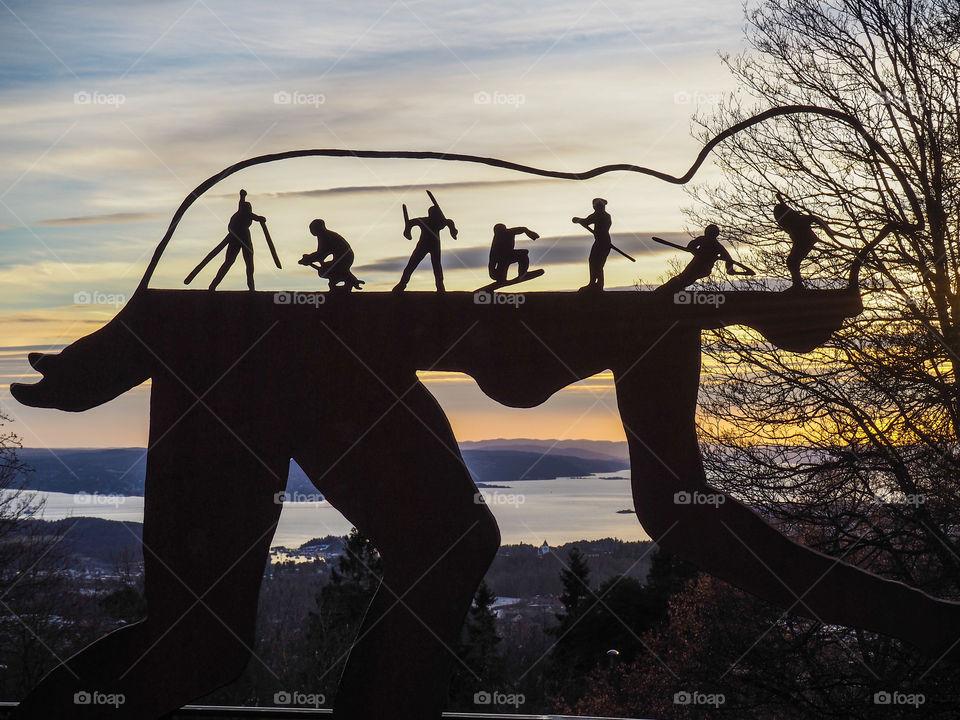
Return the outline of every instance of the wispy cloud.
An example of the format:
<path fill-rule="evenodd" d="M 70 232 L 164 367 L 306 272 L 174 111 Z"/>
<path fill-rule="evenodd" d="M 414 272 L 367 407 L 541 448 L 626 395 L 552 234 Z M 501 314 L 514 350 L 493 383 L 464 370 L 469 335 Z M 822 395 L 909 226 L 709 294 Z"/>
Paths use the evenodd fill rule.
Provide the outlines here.
<path fill-rule="evenodd" d="M 39 221 L 36 225 L 56 227 L 130 223 L 152 221 L 166 217 L 158 213 L 134 212 L 118 213 L 47 219 Z"/>
<path fill-rule="evenodd" d="M 343 194 L 387 193 L 392 194 L 427 189 L 455 189 L 492 188 L 508 188 L 512 186 L 522 186 L 547 183 L 552 181 L 543 179 L 524 179 L 522 180 L 460 181 L 450 182 L 435 182 L 428 185 L 418 184 L 364 185 L 290 191 L 271 193 L 260 193 L 264 197 L 289 198 L 305 198 Z M 215 196 L 222 197 L 236 198 L 233 194 Z"/>
<path fill-rule="evenodd" d="M 547 265 L 553 266 L 586 263 L 592 240 L 587 233 L 580 235 L 542 237 L 534 242 L 518 241 L 517 248 L 529 250 L 531 267 L 535 268 Z M 676 251 L 648 241 L 650 235 L 654 234 L 674 242 L 687 242 L 690 236 L 680 233 L 612 233 L 611 241 L 632 255 L 650 255 Z M 489 247 L 475 247 L 444 250 L 444 265 L 452 269 L 486 270 L 489 258 Z M 399 274 L 408 262 L 409 256 L 395 256 L 358 266 L 358 272 L 383 272 Z"/>

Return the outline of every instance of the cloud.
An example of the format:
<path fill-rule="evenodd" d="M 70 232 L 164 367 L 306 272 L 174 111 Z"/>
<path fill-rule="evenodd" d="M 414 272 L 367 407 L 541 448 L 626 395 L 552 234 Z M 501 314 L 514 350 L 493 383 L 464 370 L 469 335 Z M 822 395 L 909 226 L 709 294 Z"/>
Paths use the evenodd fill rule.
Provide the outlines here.
<path fill-rule="evenodd" d="M 490 57 L 529 58 L 528 63 L 547 54 L 592 51 L 622 44 L 642 51 L 651 46 L 662 52 L 675 48 L 719 41 L 736 30 L 740 20 L 739 3 L 676 0 L 668 4 L 635 3 L 628 0 L 610 0 L 587 10 L 576 0 L 533 0 L 523 3 L 421 1 L 414 3 L 273 4 L 269 6 L 250 0 L 210 0 L 199 4 L 148 2 L 134 6 L 105 0 L 86 4 L 81 13 L 70 3 L 55 1 L 41 4 L 16 3 L 19 18 L 51 47 L 57 48 L 57 55 L 46 51 L 36 38 L 12 20 L 3 38 L 11 45 L 10 64 L 26 80 L 43 81 L 35 66 L 42 60 L 42 68 L 81 75 L 102 67 L 139 77 L 155 72 L 188 73 L 199 62 L 211 73 L 221 73 L 226 60 L 240 59 L 261 73 L 287 74 L 309 59 L 317 74 L 336 70 L 408 64 L 419 55 L 429 55 L 423 62 L 461 64 L 472 67 Z"/>
<path fill-rule="evenodd" d="M 534 242 L 518 239 L 517 248 L 530 250 L 531 268 L 573 264 L 586 264 L 591 243 L 590 236 L 585 233 L 580 235 L 545 236 Z M 460 249 L 443 249 L 442 260 L 445 269 L 450 270 L 464 269 L 485 271 L 488 265 L 489 247 L 473 247 Z M 657 254 L 676 251 L 648 240 L 653 233 L 613 233 L 611 237 L 613 243 L 632 256 Z M 394 256 L 356 267 L 357 272 L 372 273 L 376 272 L 401 273 L 410 256 Z M 686 244 L 690 239 L 688 234 L 673 232 L 660 232 L 657 236 L 678 244 Z"/>
<path fill-rule="evenodd" d="M 382 193 L 392 193 L 405 192 L 426 189 L 470 189 L 484 187 L 504 187 L 508 186 L 537 184 L 554 181 L 546 178 L 535 179 L 488 181 L 471 181 L 437 182 L 430 183 L 357 186 L 347 186 L 317 189 L 279 192 L 273 193 L 258 193 L 263 197 L 286 198 L 303 198 L 339 194 Z M 236 198 L 235 193 L 215 196 L 223 198 Z"/>
<path fill-rule="evenodd" d="M 485 248 L 467 248 L 442 252 L 442 261 L 445 268 L 449 270 L 460 269 L 486 269 L 489 250 Z M 355 268 L 356 271 L 369 273 L 378 272 L 395 273 L 399 274 L 406 266 L 409 256 L 393 256 Z"/>
<path fill-rule="evenodd" d="M 100 215 L 95 215 L 59 218 L 55 218 L 39 221 L 36 225 L 57 227 L 66 226 L 75 226 L 130 223 L 158 220 L 167 217 L 158 213 L 134 212 L 125 212 Z"/>
<path fill-rule="evenodd" d="M 590 237 L 587 233 L 579 235 L 569 235 L 550 237 L 543 237 L 528 246 L 532 265 L 538 263 L 542 265 L 555 264 L 586 263 L 591 241 Z M 649 239 L 654 234 L 672 242 L 687 244 L 689 236 L 683 233 L 673 232 L 650 233 L 644 232 L 611 233 L 611 240 L 614 245 L 632 256 L 660 254 L 670 250 L 661 245 L 653 242 Z"/>
<path fill-rule="evenodd" d="M 59 352 L 66 346 L 62 344 L 56 345 L 24 345 L 0 346 L 0 357 L 14 355 L 19 358 L 26 352 Z M 15 321 L 17 318 L 10 318 Z"/>

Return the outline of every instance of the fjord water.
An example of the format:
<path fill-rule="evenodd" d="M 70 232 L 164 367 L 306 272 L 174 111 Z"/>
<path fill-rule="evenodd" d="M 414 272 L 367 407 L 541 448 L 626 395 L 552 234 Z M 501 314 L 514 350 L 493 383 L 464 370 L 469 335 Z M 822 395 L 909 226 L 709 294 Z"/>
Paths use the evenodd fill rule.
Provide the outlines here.
<path fill-rule="evenodd" d="M 539 545 L 544 541 L 556 545 L 578 540 L 612 537 L 627 541 L 648 540 L 634 514 L 617 512 L 633 507 L 628 470 L 576 478 L 564 477 L 547 480 L 528 480 L 510 483 L 500 487 L 481 488 L 480 492 L 497 519 L 505 545 L 523 543 Z M 344 535 L 350 531 L 351 524 L 326 501 L 309 500 L 304 502 L 285 502 L 278 527 L 272 545 L 295 548 L 313 538 L 329 535 Z M 69 494 L 52 492 L 37 492 L 38 497 L 46 498 L 46 505 L 37 516 L 50 521 L 70 517 L 97 517 L 112 520 L 141 522 L 143 517 L 143 498 L 138 496 Z"/>

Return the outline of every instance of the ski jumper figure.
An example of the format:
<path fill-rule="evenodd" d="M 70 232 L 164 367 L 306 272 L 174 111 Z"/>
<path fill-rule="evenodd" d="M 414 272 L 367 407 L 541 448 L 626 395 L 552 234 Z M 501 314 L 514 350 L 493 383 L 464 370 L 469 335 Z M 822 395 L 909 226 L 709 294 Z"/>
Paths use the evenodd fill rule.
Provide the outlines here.
<path fill-rule="evenodd" d="M 445 292 L 440 253 L 440 234 L 444 228 L 448 228 L 453 239 L 457 238 L 458 233 L 453 220 L 446 217 L 429 190 L 428 192 L 433 202 L 426 217 L 410 219 L 404 204 L 405 225 L 403 234 L 408 240 L 412 238 L 411 232 L 415 228 L 420 228 L 420 236 L 413 252 L 402 274 L 400 282 L 393 288 L 393 292 L 402 292 L 406 287 L 414 270 L 426 256 L 430 255 L 437 291 Z"/>
<path fill-rule="evenodd" d="M 488 270 L 491 279 L 498 282 L 506 282 L 509 266 L 516 262 L 518 266 L 518 278 L 525 276 L 529 269 L 529 253 L 527 249 L 517 250 L 515 244 L 518 235 L 525 234 L 532 240 L 539 239 L 539 234 L 524 227 L 507 228 L 503 223 L 499 223 L 494 226 L 494 233 L 489 257 Z"/>
<path fill-rule="evenodd" d="M 728 274 L 738 274 L 735 270 L 734 261 L 727 250 L 719 241 L 719 226 L 710 223 L 704 230 L 704 234 L 691 241 L 687 246 L 687 250 L 693 253 L 693 257 L 681 273 L 668 281 L 657 290 L 665 292 L 679 292 L 698 280 L 710 276 L 717 260 L 724 260 Z"/>
<path fill-rule="evenodd" d="M 209 287 L 210 290 L 215 290 L 235 261 L 238 255 L 242 252 L 246 270 L 247 287 L 251 291 L 255 291 L 254 278 L 254 263 L 252 242 L 250 228 L 254 221 L 265 222 L 266 218 L 253 213 L 251 202 L 246 201 L 247 192 L 241 189 L 237 212 L 232 215 L 228 224 L 228 233 L 224 240 L 227 244 L 227 250 L 225 259 Z"/>
<path fill-rule="evenodd" d="M 605 209 L 607 201 L 601 198 L 595 198 L 592 202 L 594 212 L 586 218 L 573 217 L 572 222 L 581 225 L 592 232 L 595 239 L 589 255 L 589 283 L 580 289 L 581 291 L 590 290 L 602 290 L 604 285 L 604 266 L 612 246 L 610 235 L 610 229 L 612 222 L 611 216 Z"/>
<path fill-rule="evenodd" d="M 351 270 L 355 255 L 351 247 L 342 235 L 327 228 L 323 219 L 314 219 L 309 226 L 310 233 L 317 238 L 318 248 L 316 252 L 303 255 L 297 263 L 316 269 L 320 277 L 328 280 L 330 290 L 344 289 L 348 292 L 353 289 L 359 290 L 364 281 L 358 280 Z"/>
<path fill-rule="evenodd" d="M 773 209 L 773 215 L 777 225 L 789 235 L 792 245 L 786 261 L 792 282 L 792 289 L 803 289 L 803 283 L 800 267 L 802 262 L 810 253 L 818 239 L 812 228 L 815 223 L 823 228 L 833 238 L 834 234 L 825 221 L 817 216 L 801 212 L 789 206 L 782 194 L 777 193 L 778 202 Z"/>

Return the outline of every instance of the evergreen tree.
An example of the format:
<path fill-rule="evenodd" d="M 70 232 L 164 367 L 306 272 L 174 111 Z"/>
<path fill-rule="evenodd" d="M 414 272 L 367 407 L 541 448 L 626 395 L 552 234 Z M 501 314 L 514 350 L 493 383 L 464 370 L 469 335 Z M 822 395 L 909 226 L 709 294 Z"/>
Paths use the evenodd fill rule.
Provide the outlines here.
<path fill-rule="evenodd" d="M 582 553 L 576 546 L 569 551 L 567 565 L 560 573 L 562 588 L 560 599 L 564 606 L 565 612 L 556 616 L 560 624 L 558 631 L 558 636 L 575 623 L 577 619 L 588 606 L 592 596 L 590 589 L 590 572 L 588 563 Z"/>
<path fill-rule="evenodd" d="M 497 614 L 491 607 L 497 598 L 485 581 L 481 581 L 466 619 L 463 633 L 464 637 L 462 659 L 484 680 L 492 679 L 497 674 L 500 666 L 500 659 L 497 646 L 501 642 L 496 627 Z"/>
<path fill-rule="evenodd" d="M 314 676 L 307 679 L 306 687 L 310 687 L 312 692 L 323 692 L 329 700 L 334 696 L 338 680 L 352 643 L 357 635 L 365 613 L 373 598 L 383 573 L 380 554 L 369 540 L 353 527 L 345 541 L 344 550 L 331 574 L 329 583 L 323 587 L 317 597 L 317 608 L 309 613 L 307 625 L 307 642 L 314 658 Z"/>
<path fill-rule="evenodd" d="M 552 695 L 559 697 L 579 697 L 583 690 L 581 686 L 583 677 L 593 667 L 584 650 L 590 643 L 586 627 L 581 621 L 583 616 L 596 602 L 590 587 L 590 572 L 587 560 L 576 546 L 569 551 L 567 565 L 561 571 L 560 576 L 562 587 L 560 598 L 565 611 L 557 614 L 558 625 L 550 630 L 556 638 L 550 657 L 551 672 L 549 685 Z"/>
<path fill-rule="evenodd" d="M 372 593 L 379 585 L 383 573 L 382 561 L 378 552 L 370 540 L 361 534 L 356 528 L 352 528 L 345 541 L 343 554 L 339 557 L 335 568 L 331 570 L 331 577 L 330 586 L 341 586 L 353 584 Z"/>
<path fill-rule="evenodd" d="M 589 675 L 609 661 L 608 651 L 617 650 L 617 664 L 630 663 L 645 650 L 640 638 L 651 629 L 667 625 L 669 621 L 669 603 L 672 596 L 682 590 L 689 579 L 697 574 L 697 568 L 658 548 L 653 557 L 646 584 L 624 575 L 617 575 L 601 583 L 594 594 L 589 588 L 589 568 L 583 555 L 577 550 L 571 551 L 569 566 L 560 573 L 563 586 L 561 598 L 566 612 L 558 615 L 559 624 L 553 631 L 557 639 L 552 655 L 553 694 L 559 706 L 566 707 L 575 702 L 589 690 Z"/>
<path fill-rule="evenodd" d="M 472 696 L 479 691 L 504 691 L 503 659 L 497 647 L 501 641 L 496 628 L 497 614 L 491 607 L 497 598 L 485 581 L 481 581 L 463 627 L 457 662 L 451 679 L 449 696 L 452 708 L 467 710 L 476 710 Z"/>
<path fill-rule="evenodd" d="M 646 578 L 645 584 L 647 600 L 650 612 L 648 627 L 666 623 L 668 619 L 669 604 L 671 597 L 683 591 L 689 580 L 697 576 L 700 571 L 695 566 L 668 552 L 658 547 L 652 557 L 650 569 Z"/>

